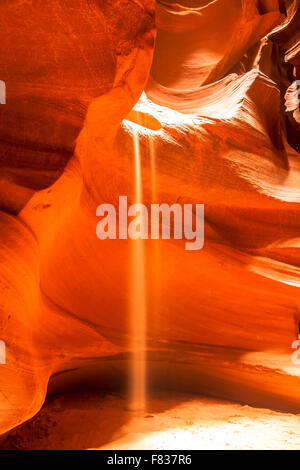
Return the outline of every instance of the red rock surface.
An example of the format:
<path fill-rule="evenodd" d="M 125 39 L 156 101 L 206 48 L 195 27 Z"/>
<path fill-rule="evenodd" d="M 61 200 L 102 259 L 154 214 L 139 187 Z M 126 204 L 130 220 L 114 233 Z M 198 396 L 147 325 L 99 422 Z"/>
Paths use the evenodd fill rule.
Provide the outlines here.
<path fill-rule="evenodd" d="M 168 373 L 174 388 L 182 388 L 177 366 L 183 359 L 187 365 L 184 382 L 187 389 L 253 404 L 299 411 L 299 377 L 278 368 L 270 359 L 286 357 L 297 335 L 299 320 L 299 230 L 300 172 L 298 148 L 299 124 L 287 91 L 298 76 L 298 42 L 299 2 L 274 0 L 158 1 L 156 51 L 153 0 L 137 0 L 64 2 L 55 0 L 24 2 L 13 0 L 0 7 L 0 20 L 10 26 L 2 33 L 1 62 L 5 64 L 1 79 L 7 82 L 7 105 L 1 107 L 1 138 L 0 223 L 1 227 L 0 338 L 7 343 L 7 364 L 0 369 L 0 430 L 2 434 L 33 416 L 44 402 L 50 376 L 55 389 L 59 377 L 61 387 L 77 387 L 98 374 L 107 361 L 126 371 L 128 355 L 128 306 L 130 302 L 130 242 L 125 240 L 98 241 L 95 234 L 97 205 L 106 202 L 117 204 L 119 195 L 126 195 L 134 202 L 134 173 L 133 134 L 137 131 L 141 153 L 143 197 L 145 203 L 205 203 L 205 248 L 197 253 L 184 251 L 184 241 L 145 241 L 147 293 L 149 368 L 154 360 L 154 380 L 158 385 Z M 249 352 L 264 353 L 264 360 L 250 365 L 244 360 Z M 74 368 L 79 375 L 73 384 L 69 373 L 56 375 Z M 104 375 L 103 384 L 119 382 Z"/>

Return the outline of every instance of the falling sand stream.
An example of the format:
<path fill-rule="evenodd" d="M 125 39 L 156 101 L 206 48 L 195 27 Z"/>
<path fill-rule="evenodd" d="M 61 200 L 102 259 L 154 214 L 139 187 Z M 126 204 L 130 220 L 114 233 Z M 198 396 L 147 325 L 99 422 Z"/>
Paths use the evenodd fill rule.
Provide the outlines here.
<path fill-rule="evenodd" d="M 131 266 L 130 307 L 130 327 L 129 331 L 130 337 L 130 350 L 132 351 L 131 372 L 131 384 L 129 405 L 129 409 L 133 411 L 144 410 L 146 402 L 146 325 L 147 321 L 146 300 L 146 290 L 145 241 L 141 238 L 131 241 Z M 138 131 L 134 130 L 133 138 L 134 142 L 135 183 L 135 204 L 142 204 L 141 156 Z M 141 234 L 144 229 L 141 225 Z"/>
<path fill-rule="evenodd" d="M 130 376 L 130 386 L 129 409 L 133 411 L 137 411 L 145 409 L 146 403 L 146 361 L 147 339 L 147 304 L 146 271 L 146 264 L 145 241 L 143 237 L 145 226 L 143 221 L 140 228 L 140 238 L 135 240 L 131 240 L 130 295 L 130 303 L 129 307 L 130 321 L 129 336 L 130 334 L 130 349 L 132 352 L 132 356 Z M 143 204 L 143 198 L 141 152 L 138 129 L 134 129 L 133 136 L 135 179 L 134 195 L 136 204 Z M 152 190 L 151 195 L 152 203 L 156 200 L 155 150 L 154 136 L 149 135 L 149 150 L 151 174 L 151 186 Z M 158 300 L 158 286 L 157 284 L 159 280 L 157 275 L 151 285 L 151 307 L 154 312 L 157 308 Z M 158 274 L 159 254 L 158 240 L 153 245 L 153 251 L 151 261 L 156 272 Z"/>

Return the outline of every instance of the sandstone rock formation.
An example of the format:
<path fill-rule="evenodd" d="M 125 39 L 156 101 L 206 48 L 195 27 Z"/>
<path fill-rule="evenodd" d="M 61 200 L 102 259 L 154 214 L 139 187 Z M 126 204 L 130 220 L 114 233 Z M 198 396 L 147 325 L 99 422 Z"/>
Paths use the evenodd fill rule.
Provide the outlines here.
<path fill-rule="evenodd" d="M 0 432 L 5 432 L 36 414 L 45 399 L 49 378 L 70 369 L 77 370 L 93 361 L 98 372 L 107 358 L 126 364 L 128 349 L 128 305 L 132 302 L 130 288 L 131 243 L 127 240 L 98 240 L 95 235 L 97 206 L 103 202 L 117 204 L 119 195 L 126 195 L 134 203 L 134 139 L 138 136 L 144 203 L 205 203 L 205 247 L 201 252 L 185 252 L 183 240 L 145 241 L 149 364 L 154 370 L 153 381 L 163 381 L 167 363 L 173 387 L 182 387 L 181 382 L 196 391 L 253 403 L 299 410 L 298 376 L 288 375 L 282 363 L 297 336 L 299 320 L 299 181 L 299 115 L 295 101 L 299 54 L 299 1 L 263 0 L 157 0 L 157 35 L 154 52 L 154 0 L 100 0 L 68 2 L 52 0 L 45 2 L 12 0 L 0 6 L 0 19 L 9 26 L 2 33 L 1 62 L 5 64 L 2 80 L 7 82 L 7 105 L 1 107 L 1 228 L 0 337 L 7 344 L 7 364 L 0 367 Z M 187 368 L 177 366 L 184 356 Z"/>

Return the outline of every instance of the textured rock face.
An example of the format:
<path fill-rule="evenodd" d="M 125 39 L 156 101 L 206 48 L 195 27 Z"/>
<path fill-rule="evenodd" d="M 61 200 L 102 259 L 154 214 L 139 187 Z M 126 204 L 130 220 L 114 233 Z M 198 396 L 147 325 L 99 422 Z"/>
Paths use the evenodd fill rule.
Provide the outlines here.
<path fill-rule="evenodd" d="M 0 427 L 1 433 L 33 415 L 43 403 L 49 377 L 62 359 L 95 354 L 95 344 L 108 356 L 117 349 L 88 325 L 81 327 L 81 321 L 69 318 L 42 294 L 40 287 L 41 266 L 45 252 L 50 253 L 55 236 L 80 199 L 82 173 L 76 170 L 76 157 L 57 184 L 61 196 L 55 201 L 56 193 L 52 188 L 41 194 L 41 199 L 53 193 L 53 208 L 46 202 L 28 204 L 33 213 L 32 221 L 27 226 L 22 223 L 27 219 L 27 208 L 23 217 L 15 218 L 6 213 L 18 213 L 33 193 L 32 188 L 43 186 L 53 179 L 52 169 L 62 170 L 75 147 L 75 140 L 83 123 L 88 108 L 93 101 L 90 115 L 103 120 L 92 125 L 101 126 L 107 121 L 104 134 L 115 128 L 132 108 L 143 90 L 150 70 L 154 43 L 154 1 L 143 0 L 97 1 L 14 1 L 1 3 L 0 15 L 3 26 L 1 34 L 1 62 L 4 66 L 1 78 L 7 85 L 7 104 L 0 107 L 1 163 L 4 167 L 1 176 L 1 220 L 2 233 L 1 240 L 1 338 L 7 344 L 7 365 L 0 370 Z M 102 96 L 108 107 L 99 114 L 97 98 Z M 65 336 L 68 321 L 74 322 L 75 331 L 71 326 L 69 340 Z M 109 98 L 110 93 L 118 95 L 116 100 Z M 88 336 L 83 341 L 84 329 Z"/>
<path fill-rule="evenodd" d="M 281 26 L 277 28 L 271 36 L 272 40 L 277 44 L 279 48 L 284 54 L 284 62 L 290 64 L 290 79 L 292 76 L 294 80 L 289 86 L 285 95 L 286 103 L 287 120 L 286 118 L 287 136 L 290 143 L 299 153 L 300 129 L 299 103 L 300 55 L 300 44 L 299 40 L 300 14 L 299 16 L 300 4 L 299 0 L 294 2 L 289 2 L 288 17 L 286 22 Z"/>
<path fill-rule="evenodd" d="M 0 13 L 1 29 L 1 45 L 0 57 L 2 68 L 1 79 L 7 83 L 7 105 L 1 107 L 1 165 L 36 168 L 47 170 L 61 168 L 73 153 L 76 138 L 83 123 L 88 106 L 93 99 L 107 92 L 114 86 L 119 86 L 128 72 L 134 65 L 137 48 L 143 48 L 154 39 L 146 34 L 153 26 L 153 1 L 140 2 L 123 0 L 105 1 L 100 0 L 68 2 L 55 0 L 39 1 L 32 0 L 28 1 L 15 0 L 8 2 L 2 2 Z M 133 90 L 131 108 L 141 91 L 136 85 Z"/>
<path fill-rule="evenodd" d="M 180 90 L 189 90 L 221 79 L 239 62 L 242 55 L 246 52 L 277 24 L 284 10 L 277 0 L 273 1 L 247 1 L 229 2 L 220 1 L 191 2 L 158 1 L 158 36 L 156 46 L 156 51 L 152 71 L 152 76 L 159 84 Z M 167 63 L 168 67 L 161 67 L 161 63 Z"/>
<path fill-rule="evenodd" d="M 293 81 L 297 80 L 299 1 L 157 1 L 157 37 L 151 74 L 150 70 L 154 45 L 154 1 L 139 0 L 76 2 L 49 1 L 24 3 L 16 0 L 1 5 L 1 20 L 10 22 L 1 50 L 8 104 L 1 107 L 1 162 L 4 168 L 1 183 L 1 227 L 0 338 L 7 343 L 7 364 L 0 369 L 0 432 L 5 432 L 36 413 L 44 400 L 50 376 L 104 357 L 118 358 L 128 352 L 128 316 L 130 273 L 130 243 L 125 240 L 96 240 L 96 207 L 103 202 L 116 203 L 120 194 L 134 201 L 134 136 L 139 141 L 144 203 L 204 203 L 206 212 L 205 249 L 192 255 L 184 250 L 184 241 L 145 241 L 147 290 L 148 342 L 159 372 L 159 359 L 169 353 L 173 364 L 185 355 L 195 371 L 194 389 L 253 403 L 250 391 L 277 407 L 281 400 L 299 409 L 298 377 L 290 377 L 286 389 L 268 351 L 287 352 L 296 336 L 299 319 L 299 256 L 298 252 L 299 156 L 296 151 L 299 126 Z M 251 364 L 242 361 L 247 351 L 266 352 L 268 360 Z M 15 31 L 21 27 L 23 34 L 19 42 Z"/>

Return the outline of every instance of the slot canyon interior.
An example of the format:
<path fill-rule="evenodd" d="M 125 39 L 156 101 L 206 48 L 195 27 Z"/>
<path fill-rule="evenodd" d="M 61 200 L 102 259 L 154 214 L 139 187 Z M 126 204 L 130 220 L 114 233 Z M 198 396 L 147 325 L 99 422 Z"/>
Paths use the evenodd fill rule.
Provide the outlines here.
<path fill-rule="evenodd" d="M 5 360 L 0 366 L 0 450 L 114 449 L 300 449 L 300 297 L 300 155 L 300 0 L 2 0 L 0 7 L 0 80 L 6 84 L 6 100 L 0 107 L 0 341 L 5 347 Z M 205 204 L 204 243 L 202 250 L 185 250 L 185 239 L 99 239 L 96 234 L 98 205 L 111 203 L 116 209 L 121 195 L 127 195 L 129 204 Z"/>

